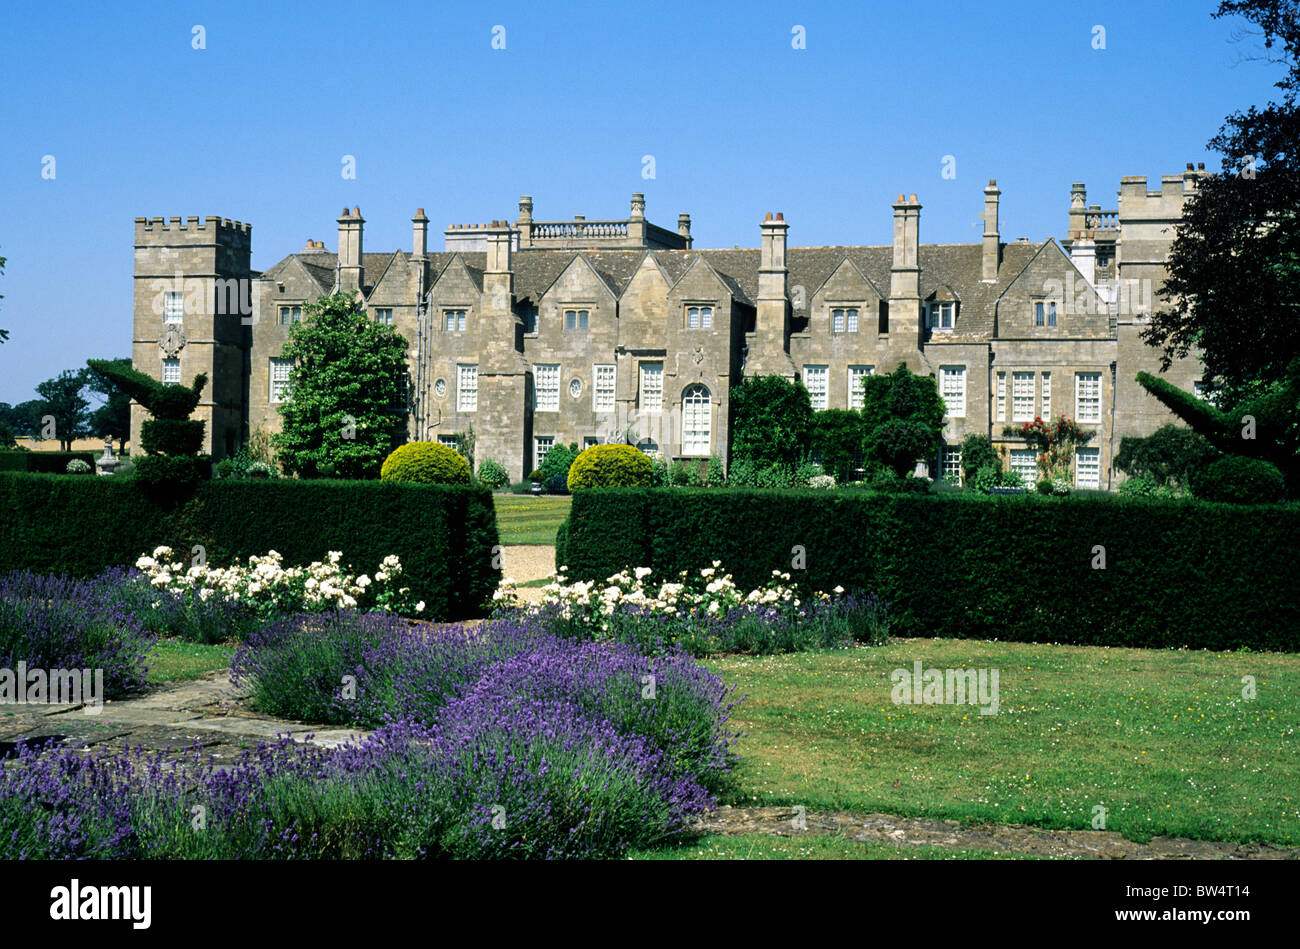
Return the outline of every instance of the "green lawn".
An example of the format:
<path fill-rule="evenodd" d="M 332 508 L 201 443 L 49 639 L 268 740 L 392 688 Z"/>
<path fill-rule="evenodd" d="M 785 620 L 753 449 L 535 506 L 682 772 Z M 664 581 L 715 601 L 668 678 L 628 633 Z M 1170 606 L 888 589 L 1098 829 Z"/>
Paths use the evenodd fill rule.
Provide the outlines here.
<path fill-rule="evenodd" d="M 638 860 L 734 860 L 743 859 L 766 860 L 861 860 L 1012 859 L 1044 859 L 1036 856 L 1027 856 L 972 849 L 949 849 L 933 846 L 899 846 L 877 841 L 858 841 L 836 835 L 814 834 L 795 836 L 773 836 L 761 834 L 731 836 L 708 836 L 665 847 L 630 851 L 628 858 Z"/>
<path fill-rule="evenodd" d="M 203 645 L 167 639 L 157 642 L 146 658 L 148 667 L 147 680 L 149 684 L 198 679 L 211 672 L 228 668 L 234 651 L 234 646 Z"/>
<path fill-rule="evenodd" d="M 874 648 L 706 660 L 706 664 L 749 696 L 732 714 L 746 733 L 736 747 L 743 759 L 724 802 L 739 805 L 804 805 L 810 811 L 841 810 L 1090 829 L 1096 804 L 1107 808 L 1106 827 L 1139 842 L 1160 835 L 1297 845 L 1300 836 L 1300 655 L 1123 649 L 951 640 L 905 640 Z M 890 673 L 919 659 L 924 667 L 999 669 L 999 714 L 982 716 L 975 706 L 892 704 Z M 1256 699 L 1243 699 L 1242 676 L 1255 676 Z"/>
<path fill-rule="evenodd" d="M 493 497 L 496 514 L 500 543 L 504 545 L 535 545 L 554 546 L 556 533 L 560 525 L 568 516 L 571 504 L 571 496 L 541 496 L 497 494 Z"/>

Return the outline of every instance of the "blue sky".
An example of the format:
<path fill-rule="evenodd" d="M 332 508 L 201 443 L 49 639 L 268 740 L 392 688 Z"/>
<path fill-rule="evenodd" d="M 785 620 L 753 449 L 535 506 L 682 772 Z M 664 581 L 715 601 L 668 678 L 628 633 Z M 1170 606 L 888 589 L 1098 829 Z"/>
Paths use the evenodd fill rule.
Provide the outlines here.
<path fill-rule="evenodd" d="M 418 205 L 430 216 L 434 250 L 447 223 L 515 219 L 519 194 L 532 194 L 537 219 L 624 218 L 632 191 L 645 192 L 648 218 L 669 228 L 687 210 L 698 247 L 755 246 L 765 211 L 784 211 L 793 245 L 880 244 L 891 241 L 891 203 L 899 192 L 919 194 L 922 242 L 977 242 L 984 184 L 998 178 L 1004 239 L 1062 237 L 1071 181 L 1087 182 L 1090 202 L 1113 209 L 1121 175 L 1177 173 L 1188 160 L 1217 164 L 1203 148 L 1229 112 L 1269 99 L 1278 68 L 1240 60 L 1253 43 L 1232 41 L 1242 22 L 1212 19 L 1213 0 L 1138 2 L 688 3 L 246 3 L 31 4 L 6 8 L 0 46 L 0 254 L 9 260 L 0 284 L 0 323 L 12 336 L 0 349 L 0 402 L 34 399 L 34 384 L 92 358 L 130 355 L 133 218 L 217 214 L 253 223 L 253 267 L 264 269 L 311 238 L 336 248 L 336 216 L 344 205 L 364 210 L 367 251 L 410 249 L 410 218 Z M 356 179 L 341 177 L 343 155 L 356 158 Z M 193 26 L 203 26 L 207 49 L 192 49 Z M 806 49 L 792 48 L 793 27 L 804 27 Z M 655 178 L 642 178 L 644 155 L 654 155 Z M 505 50 L 491 48 L 497 25 L 505 27 Z M 55 178 L 41 177 L 46 155 L 54 156 Z M 1105 49 L 1093 48 L 1096 26 L 1105 27 Z M 956 178 L 942 177 L 947 155 L 954 157 Z"/>

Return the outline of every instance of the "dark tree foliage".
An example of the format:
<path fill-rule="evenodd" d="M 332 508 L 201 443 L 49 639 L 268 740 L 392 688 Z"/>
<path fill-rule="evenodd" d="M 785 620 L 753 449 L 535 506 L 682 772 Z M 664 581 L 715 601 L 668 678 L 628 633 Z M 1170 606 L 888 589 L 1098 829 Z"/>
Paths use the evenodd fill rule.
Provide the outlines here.
<path fill-rule="evenodd" d="M 746 377 L 731 389 L 733 458 L 750 460 L 764 464 L 795 464 L 807 453 L 813 413 L 810 397 L 802 382 L 775 375 Z"/>
<path fill-rule="evenodd" d="M 125 444 L 130 435 L 130 409 L 131 395 L 120 387 L 114 380 L 97 369 L 88 360 L 87 383 L 89 388 L 105 397 L 105 403 L 92 412 L 89 419 L 89 427 L 92 434 L 116 440 L 120 451 L 125 450 Z M 119 370 L 131 369 L 131 359 L 120 358 L 109 361 Z"/>
<path fill-rule="evenodd" d="M 1276 85 L 1282 92 L 1281 100 L 1230 115 L 1208 146 L 1222 155 L 1221 173 L 1202 180 L 1195 196 L 1188 201 L 1168 261 L 1169 278 L 1162 291 L 1173 304 L 1154 315 L 1143 340 L 1163 349 L 1163 367 L 1197 349 L 1204 360 L 1207 380 L 1230 405 L 1246 399 L 1253 387 L 1275 381 L 1300 353 L 1300 305 L 1294 289 L 1300 270 L 1300 112 L 1296 100 L 1300 79 L 1296 53 L 1300 47 L 1300 3 L 1295 0 L 1235 0 L 1221 3 L 1214 17 L 1242 16 L 1263 35 L 1264 58 L 1284 65 L 1287 73 Z"/>
<path fill-rule="evenodd" d="M 45 415 L 52 417 L 54 422 L 54 436 L 65 451 L 71 450 L 72 441 L 86 434 L 89 402 L 82 393 L 87 384 L 85 373 L 81 371 L 64 370 L 58 376 L 40 383 L 35 387 L 45 404 Z"/>
<path fill-rule="evenodd" d="M 1189 488 L 1191 476 L 1220 454 L 1203 435 L 1187 428 L 1167 423 L 1147 437 L 1124 436 L 1115 459 L 1115 467 L 1131 476 L 1149 476 L 1159 484 L 1180 488 Z"/>
<path fill-rule="evenodd" d="M 903 362 L 893 373 L 867 376 L 863 384 L 864 403 L 861 413 L 868 434 L 884 423 L 893 420 L 915 422 L 933 431 L 936 438 L 942 429 L 945 412 L 945 406 L 933 377 L 914 375 Z"/>
<path fill-rule="evenodd" d="M 864 434 L 863 420 L 859 413 L 853 410 L 830 409 L 813 413 L 810 443 L 813 452 L 819 457 L 825 471 L 841 482 L 848 481 L 857 467 L 862 453 Z"/>

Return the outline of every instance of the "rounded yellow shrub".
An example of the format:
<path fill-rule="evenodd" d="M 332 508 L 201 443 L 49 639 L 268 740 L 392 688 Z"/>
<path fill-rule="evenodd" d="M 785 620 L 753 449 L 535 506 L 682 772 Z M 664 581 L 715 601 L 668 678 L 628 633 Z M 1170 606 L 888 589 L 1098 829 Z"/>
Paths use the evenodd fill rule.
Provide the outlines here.
<path fill-rule="evenodd" d="M 381 468 L 380 478 L 384 481 L 407 483 L 468 485 L 471 480 L 470 466 L 465 458 L 449 447 L 435 442 L 410 442 L 394 450 L 385 460 Z"/>
<path fill-rule="evenodd" d="M 632 445 L 594 445 L 581 452 L 573 462 L 568 473 L 568 486 L 571 491 L 585 488 L 635 486 L 650 486 L 652 473 L 652 463 L 648 456 Z"/>

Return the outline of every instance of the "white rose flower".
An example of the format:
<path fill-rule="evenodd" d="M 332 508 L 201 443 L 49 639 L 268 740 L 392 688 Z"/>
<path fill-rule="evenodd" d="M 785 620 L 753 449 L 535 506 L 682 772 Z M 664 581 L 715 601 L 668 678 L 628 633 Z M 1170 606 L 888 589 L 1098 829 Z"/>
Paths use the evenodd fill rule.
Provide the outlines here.
<path fill-rule="evenodd" d="M 415 612 L 420 613 L 424 611 L 426 605 L 424 601 L 420 600 L 415 607 Z"/>

